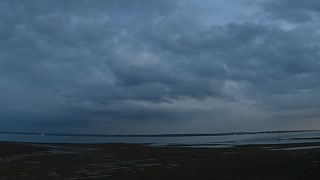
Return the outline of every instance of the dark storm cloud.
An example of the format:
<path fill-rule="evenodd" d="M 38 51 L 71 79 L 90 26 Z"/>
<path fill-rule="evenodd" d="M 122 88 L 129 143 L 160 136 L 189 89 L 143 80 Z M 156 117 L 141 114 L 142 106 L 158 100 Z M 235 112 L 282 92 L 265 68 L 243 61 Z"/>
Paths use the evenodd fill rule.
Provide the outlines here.
<path fill-rule="evenodd" d="M 318 24 L 314 19 L 318 18 L 317 1 L 271 1 L 255 4 L 247 0 L 243 5 L 231 6 L 229 2 L 210 2 L 196 3 L 192 1 L 155 1 L 147 0 L 128 1 L 124 0 L 98 1 L 9 1 L 1 0 L 0 5 L 0 105 L 1 121 L 6 124 L 8 129 L 20 126 L 27 129 L 38 128 L 47 128 L 55 131 L 66 129 L 90 129 L 94 131 L 120 132 L 132 128 L 134 133 L 139 133 L 139 127 L 149 123 L 150 129 L 143 132 L 171 132 L 163 122 L 187 129 L 191 132 L 198 131 L 202 128 L 209 131 L 208 125 L 213 126 L 212 131 L 229 124 L 224 130 L 240 128 L 254 129 L 262 126 L 261 121 L 273 123 L 282 118 L 296 115 L 295 121 L 316 116 L 319 105 L 315 100 L 319 95 L 319 41 Z M 215 24 L 216 11 L 203 12 L 208 7 L 238 8 L 252 5 L 252 14 L 245 15 L 245 19 L 223 19 L 224 8 L 218 11 L 221 17 L 219 23 Z M 288 21 L 288 25 L 279 23 L 278 19 Z M 298 108 L 300 113 L 294 113 Z M 233 11 L 228 9 L 227 14 Z"/>

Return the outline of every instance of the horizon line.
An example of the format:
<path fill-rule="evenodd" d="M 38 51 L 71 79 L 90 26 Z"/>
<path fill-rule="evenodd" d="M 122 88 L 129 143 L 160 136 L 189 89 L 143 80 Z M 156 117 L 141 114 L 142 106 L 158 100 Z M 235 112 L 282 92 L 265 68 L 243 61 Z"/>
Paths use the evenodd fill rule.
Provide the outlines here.
<path fill-rule="evenodd" d="M 88 133 L 90 134 L 84 133 L 49 133 L 41 132 L 43 133 L 35 132 L 27 132 L 7 131 L 0 131 L 0 134 L 8 134 L 23 135 L 27 135 L 58 136 L 74 136 L 101 137 L 176 137 L 197 136 L 213 136 L 234 135 L 239 135 L 252 134 L 273 133 L 280 133 L 301 132 L 320 131 L 315 129 L 313 130 L 307 129 L 309 130 L 276 130 L 256 131 L 244 131 L 217 133 L 182 133 L 184 134 L 178 133 L 170 133 L 150 134 L 94 134 Z"/>

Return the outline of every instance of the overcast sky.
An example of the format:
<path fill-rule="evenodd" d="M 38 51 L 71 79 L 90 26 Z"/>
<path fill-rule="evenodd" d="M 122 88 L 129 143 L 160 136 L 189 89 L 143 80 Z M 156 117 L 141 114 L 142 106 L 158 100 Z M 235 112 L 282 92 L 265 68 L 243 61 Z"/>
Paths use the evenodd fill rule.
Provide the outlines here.
<path fill-rule="evenodd" d="M 320 129 L 320 1 L 316 0 L 134 0 L 0 0 L 0 131 L 27 131 L 119 134 L 172 133 L 216 133 L 220 132 L 301 129 Z"/>

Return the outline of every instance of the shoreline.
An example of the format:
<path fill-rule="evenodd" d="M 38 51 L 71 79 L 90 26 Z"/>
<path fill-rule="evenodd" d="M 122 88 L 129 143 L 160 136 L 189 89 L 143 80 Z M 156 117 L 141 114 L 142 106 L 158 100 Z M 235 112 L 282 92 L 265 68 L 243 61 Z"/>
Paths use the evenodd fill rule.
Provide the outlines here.
<path fill-rule="evenodd" d="M 210 148 L 192 147 L 167 146 L 159 147 L 146 144 L 122 143 L 94 144 L 67 144 L 0 142 L 0 179 L 112 179 L 130 179 L 134 180 L 139 179 L 205 179 L 320 179 L 320 143 L 315 142 L 311 143 L 248 145 L 241 145 L 233 147 Z"/>

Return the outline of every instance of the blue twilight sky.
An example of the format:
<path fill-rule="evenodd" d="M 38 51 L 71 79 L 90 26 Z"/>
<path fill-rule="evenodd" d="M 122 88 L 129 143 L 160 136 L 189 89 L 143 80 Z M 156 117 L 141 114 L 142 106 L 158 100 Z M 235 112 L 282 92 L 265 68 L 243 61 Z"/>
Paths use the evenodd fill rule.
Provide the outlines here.
<path fill-rule="evenodd" d="M 246 131 L 292 129 L 320 129 L 320 1 L 314 0 L 139 0 L 0 0 L 0 131 L 25 131 L 121 134 L 168 133 L 211 133 L 231 131 Z"/>

